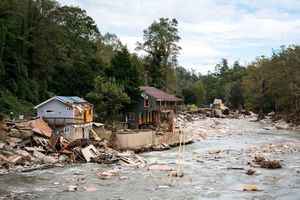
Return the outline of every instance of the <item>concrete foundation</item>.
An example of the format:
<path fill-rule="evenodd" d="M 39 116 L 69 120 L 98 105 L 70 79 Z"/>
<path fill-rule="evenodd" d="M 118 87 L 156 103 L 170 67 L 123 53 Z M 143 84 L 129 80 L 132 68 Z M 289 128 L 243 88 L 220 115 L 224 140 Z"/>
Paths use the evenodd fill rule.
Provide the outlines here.
<path fill-rule="evenodd" d="M 161 135 L 157 135 L 155 131 L 142 131 L 135 133 L 117 133 L 116 135 L 116 139 L 115 144 L 119 149 L 124 150 L 134 150 L 145 149 L 157 146 L 164 144 L 166 145 L 173 146 L 179 144 L 180 140 L 180 134 L 178 129 L 174 133 L 170 132 L 165 132 L 165 133 Z M 188 143 L 192 142 L 192 138 L 187 136 L 185 133 L 184 142 L 184 143 Z"/>

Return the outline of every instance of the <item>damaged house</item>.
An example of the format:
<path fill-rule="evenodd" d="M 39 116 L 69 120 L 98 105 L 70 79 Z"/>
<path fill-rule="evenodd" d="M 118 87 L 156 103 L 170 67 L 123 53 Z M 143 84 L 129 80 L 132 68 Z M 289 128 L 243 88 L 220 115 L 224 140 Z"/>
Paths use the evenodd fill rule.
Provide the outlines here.
<path fill-rule="evenodd" d="M 169 94 L 161 90 L 154 87 L 147 86 L 143 86 L 139 88 L 142 92 L 139 102 L 132 111 L 128 113 L 127 117 L 127 121 L 130 127 L 135 128 L 141 128 L 147 126 L 156 126 L 156 127 L 160 125 L 163 119 L 167 120 L 171 120 L 174 118 L 174 114 L 179 108 L 183 104 L 183 100 L 171 94 Z"/>
<path fill-rule="evenodd" d="M 67 139 L 72 140 L 84 138 L 89 138 L 89 133 L 92 128 L 93 116 L 93 105 L 81 98 L 76 96 L 55 96 L 41 103 L 34 108 L 37 110 L 37 116 L 43 118 L 49 125 L 54 131 L 57 135 L 62 135 Z"/>

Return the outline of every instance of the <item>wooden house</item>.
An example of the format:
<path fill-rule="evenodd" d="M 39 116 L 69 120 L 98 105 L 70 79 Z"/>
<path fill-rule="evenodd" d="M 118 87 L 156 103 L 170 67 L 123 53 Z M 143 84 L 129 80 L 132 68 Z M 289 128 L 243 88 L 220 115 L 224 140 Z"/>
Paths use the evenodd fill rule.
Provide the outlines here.
<path fill-rule="evenodd" d="M 93 105 L 88 102 L 80 97 L 72 96 L 55 96 L 41 103 L 34 108 L 37 110 L 37 116 L 43 118 L 54 130 L 57 133 L 63 134 L 67 138 L 72 139 L 70 140 L 89 137 L 89 132 L 92 128 L 93 114 Z"/>
<path fill-rule="evenodd" d="M 176 112 L 183 101 L 179 98 L 171 94 L 169 94 L 161 90 L 154 87 L 145 86 L 140 87 L 141 93 L 141 97 L 137 104 L 133 110 L 127 114 L 127 120 L 129 127 L 135 128 L 139 127 L 140 128 L 144 126 L 150 125 L 157 126 L 161 123 L 161 119 L 162 115 Z"/>

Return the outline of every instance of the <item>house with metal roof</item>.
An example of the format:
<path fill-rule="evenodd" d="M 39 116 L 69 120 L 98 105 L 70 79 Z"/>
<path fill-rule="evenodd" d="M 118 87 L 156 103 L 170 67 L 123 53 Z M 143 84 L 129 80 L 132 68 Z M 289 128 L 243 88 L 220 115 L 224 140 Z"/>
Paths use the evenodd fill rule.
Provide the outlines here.
<path fill-rule="evenodd" d="M 57 134 L 63 134 L 66 138 L 73 139 L 84 138 L 88 138 L 89 132 L 92 127 L 93 115 L 93 105 L 81 98 L 76 96 L 55 96 L 47 100 L 34 107 L 37 111 L 37 116 L 42 118 L 54 129 Z"/>
<path fill-rule="evenodd" d="M 129 126 L 134 127 L 141 127 L 150 125 L 157 126 L 161 123 L 161 118 L 170 118 L 171 113 L 176 113 L 179 107 L 183 102 L 183 100 L 179 98 L 174 95 L 167 93 L 161 90 L 154 87 L 145 86 L 140 87 L 141 92 L 141 96 L 139 101 L 135 107 L 133 111 L 128 113 L 127 119 Z"/>

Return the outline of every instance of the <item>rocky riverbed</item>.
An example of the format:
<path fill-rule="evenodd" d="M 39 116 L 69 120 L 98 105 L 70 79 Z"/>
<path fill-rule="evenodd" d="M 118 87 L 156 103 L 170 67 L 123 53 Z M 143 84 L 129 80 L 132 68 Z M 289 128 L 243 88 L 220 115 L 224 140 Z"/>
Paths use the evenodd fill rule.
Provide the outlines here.
<path fill-rule="evenodd" d="M 185 134 L 193 135 L 195 143 L 185 146 L 183 157 L 183 177 L 176 177 L 170 176 L 171 171 L 176 168 L 178 153 L 178 147 L 167 151 L 153 152 L 139 154 L 148 162 L 144 168 L 128 167 L 115 164 L 110 165 L 91 163 L 70 165 L 63 167 L 23 173 L 0 175 L 0 199 L 125 199 L 218 199 L 299 199 L 300 193 L 300 133 L 293 131 L 266 129 L 266 123 L 252 122 L 248 119 L 222 119 L 206 118 L 191 122 L 186 122 L 184 130 Z M 276 161 L 280 163 L 281 168 L 275 169 L 264 168 L 256 162 L 257 157 L 262 157 L 268 161 Z"/>

